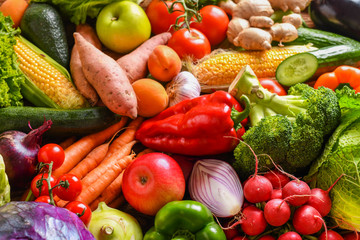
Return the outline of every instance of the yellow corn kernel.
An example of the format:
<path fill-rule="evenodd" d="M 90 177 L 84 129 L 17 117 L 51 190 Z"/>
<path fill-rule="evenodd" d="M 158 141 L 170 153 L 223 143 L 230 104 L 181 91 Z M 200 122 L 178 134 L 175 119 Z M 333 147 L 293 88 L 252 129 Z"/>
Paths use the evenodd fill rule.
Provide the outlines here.
<path fill-rule="evenodd" d="M 196 64 L 191 66 L 190 70 L 197 79 L 201 85 L 212 86 L 227 86 L 233 81 L 238 73 L 245 65 L 249 65 L 258 78 L 270 77 L 275 77 L 276 68 L 284 59 L 294 54 L 308 51 L 316 49 L 307 45 L 302 46 L 280 47 L 274 47 L 270 50 L 258 51 L 216 51 L 208 57 L 201 60 Z"/>
<path fill-rule="evenodd" d="M 88 104 L 86 100 L 78 91 L 69 79 L 63 74 L 55 67 L 46 60 L 43 55 L 38 53 L 34 51 L 25 44 L 21 40 L 17 39 L 16 45 L 14 45 L 14 49 L 17 55 L 21 71 L 43 92 L 53 101 L 61 108 L 66 109 L 75 109 L 84 107 Z"/>

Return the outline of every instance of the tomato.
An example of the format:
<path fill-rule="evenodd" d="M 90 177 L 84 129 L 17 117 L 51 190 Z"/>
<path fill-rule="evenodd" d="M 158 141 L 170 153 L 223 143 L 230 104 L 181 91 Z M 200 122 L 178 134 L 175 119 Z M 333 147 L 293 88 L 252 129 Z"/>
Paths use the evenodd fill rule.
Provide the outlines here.
<path fill-rule="evenodd" d="M 173 24 L 175 24 L 176 20 L 180 15 L 184 14 L 184 10 L 183 6 L 179 3 L 174 3 L 173 8 L 174 12 L 170 14 L 168 11 L 168 9 L 175 0 L 170 1 L 154 0 L 149 4 L 149 5 L 146 10 L 146 13 L 150 22 L 151 26 L 152 33 L 157 34 L 164 32 L 170 31 Z M 179 23 L 182 22 L 180 18 Z"/>
<path fill-rule="evenodd" d="M 37 198 L 36 197 L 35 202 L 42 202 L 51 204 L 50 203 L 50 196 L 41 196 Z M 57 204 L 55 200 L 54 199 L 55 205 L 56 207 L 57 205 Z"/>
<path fill-rule="evenodd" d="M 226 38 L 227 30 L 229 22 L 229 18 L 225 11 L 219 7 L 214 5 L 208 5 L 200 9 L 199 13 L 202 18 L 201 22 L 191 22 L 190 26 L 202 32 L 208 39 L 211 45 L 211 46 L 215 46 L 222 42 Z"/>
<path fill-rule="evenodd" d="M 39 174 L 33 178 L 33 179 L 31 182 L 30 188 L 35 197 L 44 196 L 49 195 L 49 190 L 48 185 L 46 179 L 48 178 L 48 174 L 46 173 L 42 174 Z M 52 189 L 56 184 L 56 180 L 51 174 L 50 181 L 50 185 Z M 42 183 L 42 185 L 40 188 L 39 184 L 40 184 Z M 41 180 L 41 178 L 43 178 L 42 182 Z M 38 184 L 39 188 L 37 186 Z M 40 191 L 41 188 L 41 193 Z"/>
<path fill-rule="evenodd" d="M 63 200 L 70 201 L 71 201 L 75 200 L 77 196 L 81 193 L 82 189 L 82 185 L 81 181 L 76 175 L 72 174 L 65 174 L 58 178 L 56 185 L 57 185 L 55 189 L 54 187 L 54 192 L 57 196 Z"/>
<path fill-rule="evenodd" d="M 54 170 L 61 166 L 63 163 L 65 158 L 65 154 L 63 149 L 60 145 L 52 143 L 49 143 L 40 148 L 38 152 L 37 159 L 38 157 L 38 162 L 41 162 L 47 164 L 53 163 L 52 169 Z"/>
<path fill-rule="evenodd" d="M 259 81 L 262 86 L 268 90 L 273 93 L 275 93 L 280 96 L 287 95 L 287 93 L 283 87 L 278 81 L 274 79 L 264 78 L 260 78 Z"/>
<path fill-rule="evenodd" d="M 89 223 L 91 219 L 92 213 L 90 207 L 86 204 L 80 201 L 70 201 L 65 207 L 65 208 L 78 215 L 85 225 L 88 226 Z"/>
<path fill-rule="evenodd" d="M 190 31 L 185 28 L 174 32 L 168 42 L 168 46 L 175 50 L 181 59 L 185 59 L 185 56 L 190 56 L 195 59 L 199 59 L 205 56 L 211 52 L 211 48 L 210 43 L 206 36 L 198 30 L 190 27 Z"/>

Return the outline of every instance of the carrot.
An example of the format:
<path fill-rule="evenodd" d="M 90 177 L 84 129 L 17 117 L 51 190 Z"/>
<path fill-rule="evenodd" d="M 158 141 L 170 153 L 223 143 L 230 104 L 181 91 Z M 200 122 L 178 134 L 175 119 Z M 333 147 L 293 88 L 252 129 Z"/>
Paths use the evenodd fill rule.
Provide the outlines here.
<path fill-rule="evenodd" d="M 70 64 L 70 71 L 75 85 L 79 91 L 89 102 L 93 106 L 97 104 L 99 97 L 95 89 L 91 85 L 85 77 L 82 70 L 82 66 L 79 54 L 76 43 L 75 43 L 71 53 Z M 80 33 L 84 38 L 97 48 L 101 50 L 102 46 L 101 43 L 96 34 L 95 30 L 88 24 L 80 24 L 76 26 L 76 31 Z"/>
<path fill-rule="evenodd" d="M 114 157 L 111 158 L 111 161 L 109 161 L 105 164 L 100 164 L 97 168 L 92 171 L 84 178 L 89 184 L 85 184 L 85 186 L 80 194 L 75 200 L 81 201 L 87 204 L 89 204 L 97 198 L 117 177 L 133 160 L 134 155 L 132 154 L 126 156 L 122 158 Z"/>
<path fill-rule="evenodd" d="M 137 117 L 137 118 L 131 121 L 126 128 L 126 130 L 110 144 L 108 152 L 107 151 L 105 159 L 106 158 L 110 157 L 113 153 L 118 151 L 118 149 L 122 147 L 124 145 L 134 140 L 135 138 L 135 133 L 144 119 L 143 117 Z"/>
<path fill-rule="evenodd" d="M 116 61 L 95 47 L 85 39 L 79 33 L 75 32 L 74 34 L 75 42 L 77 45 L 84 75 L 91 85 L 95 88 L 103 103 L 112 111 L 117 114 L 129 117 L 133 119 L 137 117 L 137 101 L 135 93 L 124 71 Z"/>
<path fill-rule="evenodd" d="M 146 77 L 148 69 L 147 68 L 147 62 L 150 55 L 153 51 L 156 46 L 161 45 L 165 45 L 171 37 L 171 33 L 166 32 L 154 36 L 149 39 L 142 44 L 132 52 L 119 58 L 117 62 L 125 72 L 130 82 L 132 83 L 137 80 Z"/>
<path fill-rule="evenodd" d="M 65 149 L 71 145 L 76 141 L 76 136 L 72 136 L 66 139 L 60 143 L 58 144 L 64 149 Z"/>
<path fill-rule="evenodd" d="M 120 121 L 103 130 L 86 136 L 80 139 L 64 150 L 65 152 L 65 156 L 64 163 L 58 168 L 53 172 L 54 177 L 58 178 L 60 176 L 68 172 L 77 164 L 93 149 L 104 142 L 111 137 L 120 129 L 125 125 L 127 121 L 127 117 L 122 117 Z"/>
<path fill-rule="evenodd" d="M 108 205 L 109 207 L 117 209 L 118 208 L 125 202 L 125 198 L 121 193 L 121 195 L 110 203 Z"/>

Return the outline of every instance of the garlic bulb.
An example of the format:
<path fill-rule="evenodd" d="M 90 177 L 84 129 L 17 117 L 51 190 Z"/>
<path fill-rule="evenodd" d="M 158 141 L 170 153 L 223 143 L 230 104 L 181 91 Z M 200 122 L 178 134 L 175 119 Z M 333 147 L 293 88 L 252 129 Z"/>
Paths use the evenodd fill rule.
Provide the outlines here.
<path fill-rule="evenodd" d="M 201 87 L 198 81 L 193 74 L 187 71 L 182 71 L 176 76 L 175 76 L 173 80 L 167 84 L 166 89 L 166 91 L 169 97 L 169 106 L 172 106 L 186 99 L 191 99 L 200 96 Z"/>

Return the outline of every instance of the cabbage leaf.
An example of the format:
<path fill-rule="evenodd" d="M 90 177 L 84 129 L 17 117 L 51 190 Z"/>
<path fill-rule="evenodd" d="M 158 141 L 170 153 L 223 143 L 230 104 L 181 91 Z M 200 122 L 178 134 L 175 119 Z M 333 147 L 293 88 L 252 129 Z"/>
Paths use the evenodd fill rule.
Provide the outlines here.
<path fill-rule="evenodd" d="M 5 164 L 1 155 L 0 156 L 0 206 L 1 206 L 9 202 L 10 202 L 10 186 L 8 180 L 8 178 L 5 172 Z"/>

